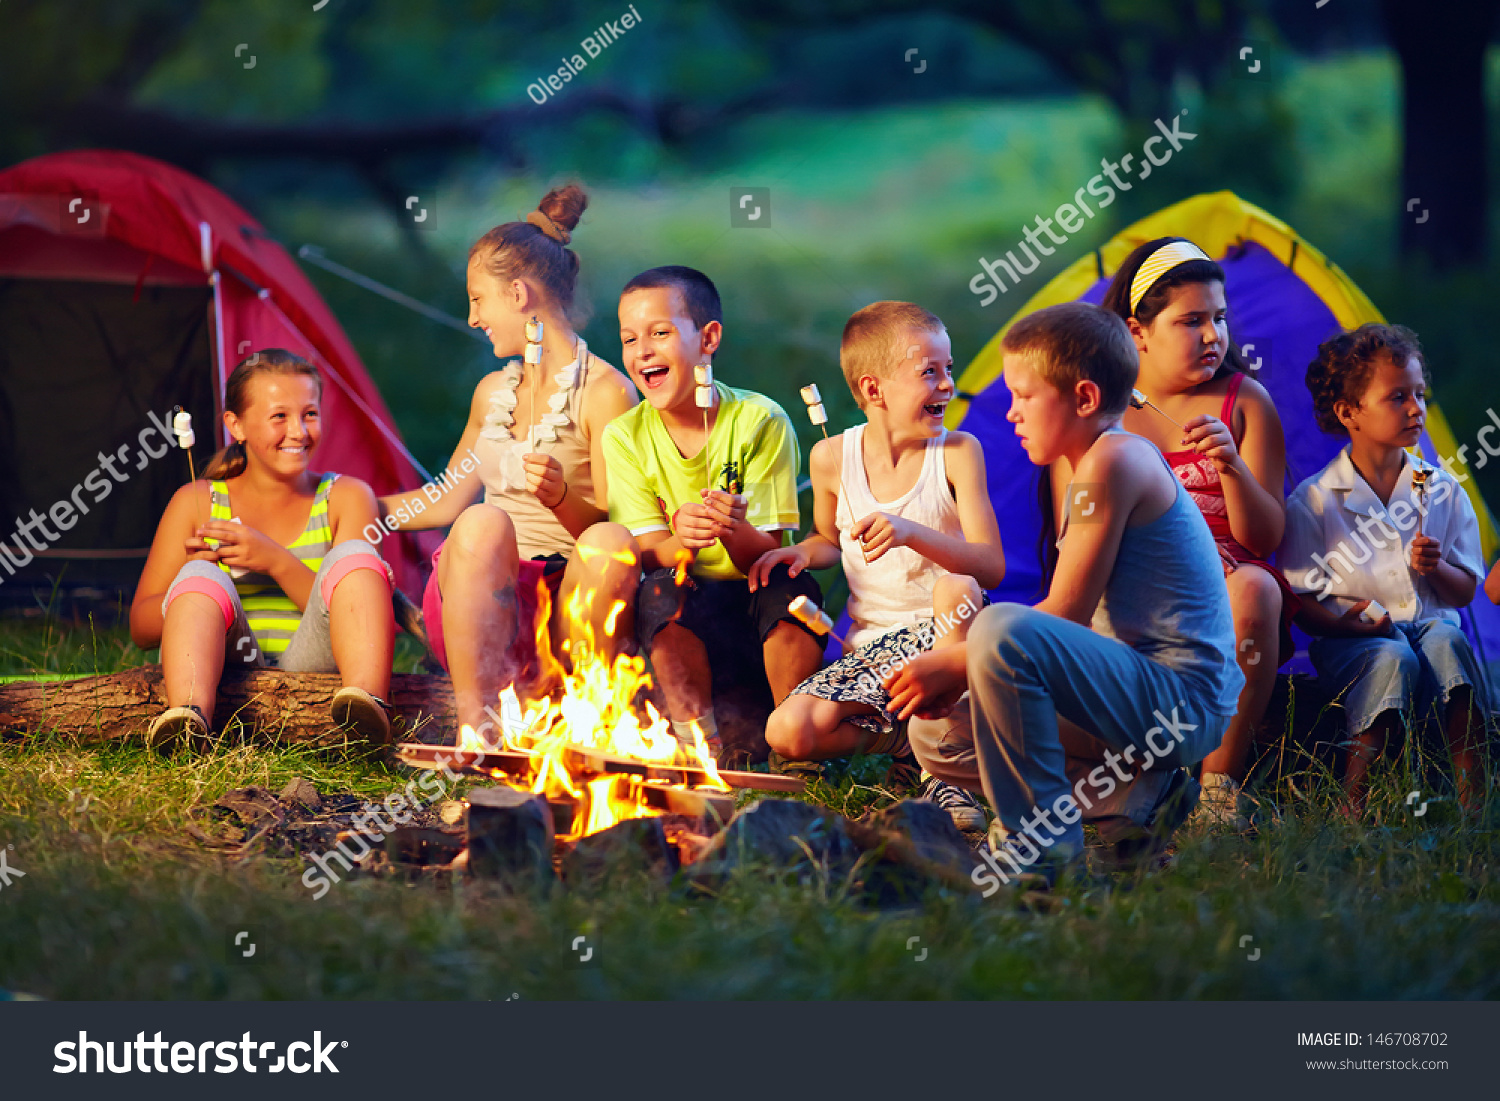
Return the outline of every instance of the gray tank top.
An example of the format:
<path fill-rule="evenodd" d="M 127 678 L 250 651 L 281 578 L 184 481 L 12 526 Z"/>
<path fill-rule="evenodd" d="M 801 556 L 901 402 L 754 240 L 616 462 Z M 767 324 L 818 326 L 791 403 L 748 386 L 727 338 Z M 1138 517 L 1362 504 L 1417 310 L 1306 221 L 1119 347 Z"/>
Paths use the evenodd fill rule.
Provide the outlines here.
<path fill-rule="evenodd" d="M 1174 475 L 1175 500 L 1164 514 L 1149 524 L 1124 529 L 1112 572 L 1090 626 L 1096 633 L 1121 640 L 1148 658 L 1171 668 L 1198 686 L 1200 704 L 1228 715 L 1235 711 L 1244 681 L 1235 659 L 1235 634 L 1220 555 L 1203 515 Z"/>

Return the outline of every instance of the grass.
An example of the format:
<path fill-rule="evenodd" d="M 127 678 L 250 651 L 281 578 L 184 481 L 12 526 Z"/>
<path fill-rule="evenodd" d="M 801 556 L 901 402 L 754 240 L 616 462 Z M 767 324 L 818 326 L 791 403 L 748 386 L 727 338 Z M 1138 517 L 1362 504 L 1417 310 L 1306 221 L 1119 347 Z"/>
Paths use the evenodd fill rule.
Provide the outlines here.
<path fill-rule="evenodd" d="M 1450 803 L 1434 802 L 1422 817 L 1403 801 L 1425 764 L 1405 755 L 1379 774 L 1366 823 L 1352 826 L 1335 814 L 1332 778 L 1314 770 L 1278 782 L 1280 817 L 1251 839 L 1184 829 L 1173 864 L 1159 872 L 1112 881 L 1077 880 L 1060 888 L 1061 911 L 1047 916 L 935 887 L 911 908 L 868 909 L 838 876 L 765 867 L 744 869 L 708 898 L 628 871 L 604 884 L 517 891 L 481 881 L 344 880 L 315 902 L 294 859 L 256 855 L 238 859 L 206 851 L 185 832 L 189 809 L 251 782 L 276 789 L 293 776 L 372 798 L 406 784 L 407 772 L 387 764 L 282 746 L 226 746 L 210 753 L 167 757 L 128 746 L 90 747 L 43 735 L 0 745 L 0 836 L 10 867 L 26 873 L 0 890 L 0 986 L 58 999 L 305 999 L 586 998 L 1105 998 L 1407 999 L 1500 997 L 1500 889 L 1495 882 L 1497 800 L 1477 824 L 1460 824 Z M 136 661 L 117 632 L 3 624 L 5 660 L 21 672 L 85 665 L 119 667 Z M 893 800 L 874 760 L 846 767 L 809 797 L 850 814 Z M 258 944 L 253 962 L 230 962 L 229 944 L 241 928 Z M 595 966 L 578 966 L 568 948 L 580 933 L 599 946 Z M 905 944 L 914 935 L 929 952 L 920 964 Z"/>

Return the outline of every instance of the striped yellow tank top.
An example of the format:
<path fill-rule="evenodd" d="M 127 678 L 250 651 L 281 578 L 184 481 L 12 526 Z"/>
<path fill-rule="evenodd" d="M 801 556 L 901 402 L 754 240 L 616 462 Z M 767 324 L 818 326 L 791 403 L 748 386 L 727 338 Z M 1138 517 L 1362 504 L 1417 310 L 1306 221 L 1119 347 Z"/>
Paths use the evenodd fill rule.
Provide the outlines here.
<path fill-rule="evenodd" d="M 300 623 L 302 613 L 270 576 L 251 572 L 233 580 L 250 628 L 261 651 L 274 662 L 277 655 L 284 652 Z M 306 527 L 288 549 L 316 574 L 332 544 L 328 499 L 331 488 L 338 477 L 337 473 L 327 473 L 321 477 Z M 211 519 L 229 521 L 233 516 L 226 483 L 222 481 L 211 481 Z M 220 566 L 227 574 L 230 567 L 220 562 Z"/>

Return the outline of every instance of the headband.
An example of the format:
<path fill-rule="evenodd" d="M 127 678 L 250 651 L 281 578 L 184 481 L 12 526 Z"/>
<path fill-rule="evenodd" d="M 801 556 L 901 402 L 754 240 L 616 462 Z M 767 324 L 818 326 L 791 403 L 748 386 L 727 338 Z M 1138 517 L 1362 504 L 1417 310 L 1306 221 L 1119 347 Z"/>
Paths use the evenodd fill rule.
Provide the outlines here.
<path fill-rule="evenodd" d="M 1129 299 L 1131 315 L 1134 314 L 1141 300 L 1156 282 L 1170 270 L 1186 262 L 1201 260 L 1212 262 L 1211 258 L 1193 243 L 1183 240 L 1169 242 L 1150 254 L 1137 271 L 1131 282 Z"/>
<path fill-rule="evenodd" d="M 526 221 L 536 226 L 546 235 L 565 246 L 570 242 L 571 236 L 569 232 L 540 210 L 535 210 L 526 216 Z"/>

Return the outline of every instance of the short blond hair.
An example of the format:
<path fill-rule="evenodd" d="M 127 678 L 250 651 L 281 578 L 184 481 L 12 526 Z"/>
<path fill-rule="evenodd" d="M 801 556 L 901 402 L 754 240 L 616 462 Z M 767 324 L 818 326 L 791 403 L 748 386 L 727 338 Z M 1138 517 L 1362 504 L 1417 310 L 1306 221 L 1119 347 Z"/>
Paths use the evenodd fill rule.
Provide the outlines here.
<path fill-rule="evenodd" d="M 1100 412 L 1116 416 L 1127 410 L 1139 367 L 1137 348 L 1125 322 L 1116 314 L 1085 302 L 1070 302 L 1041 309 L 1016 321 L 1001 340 L 1003 353 L 1030 356 L 1041 378 L 1063 394 L 1071 393 L 1082 379 L 1093 381 L 1100 390 Z"/>
<path fill-rule="evenodd" d="M 913 303 L 897 301 L 878 301 L 863 308 L 852 315 L 844 327 L 840 350 L 840 365 L 847 383 L 861 409 L 865 406 L 858 389 L 858 380 L 865 375 L 889 379 L 908 354 L 907 336 L 911 333 L 934 333 L 947 331 L 944 325 L 936 315 Z"/>

